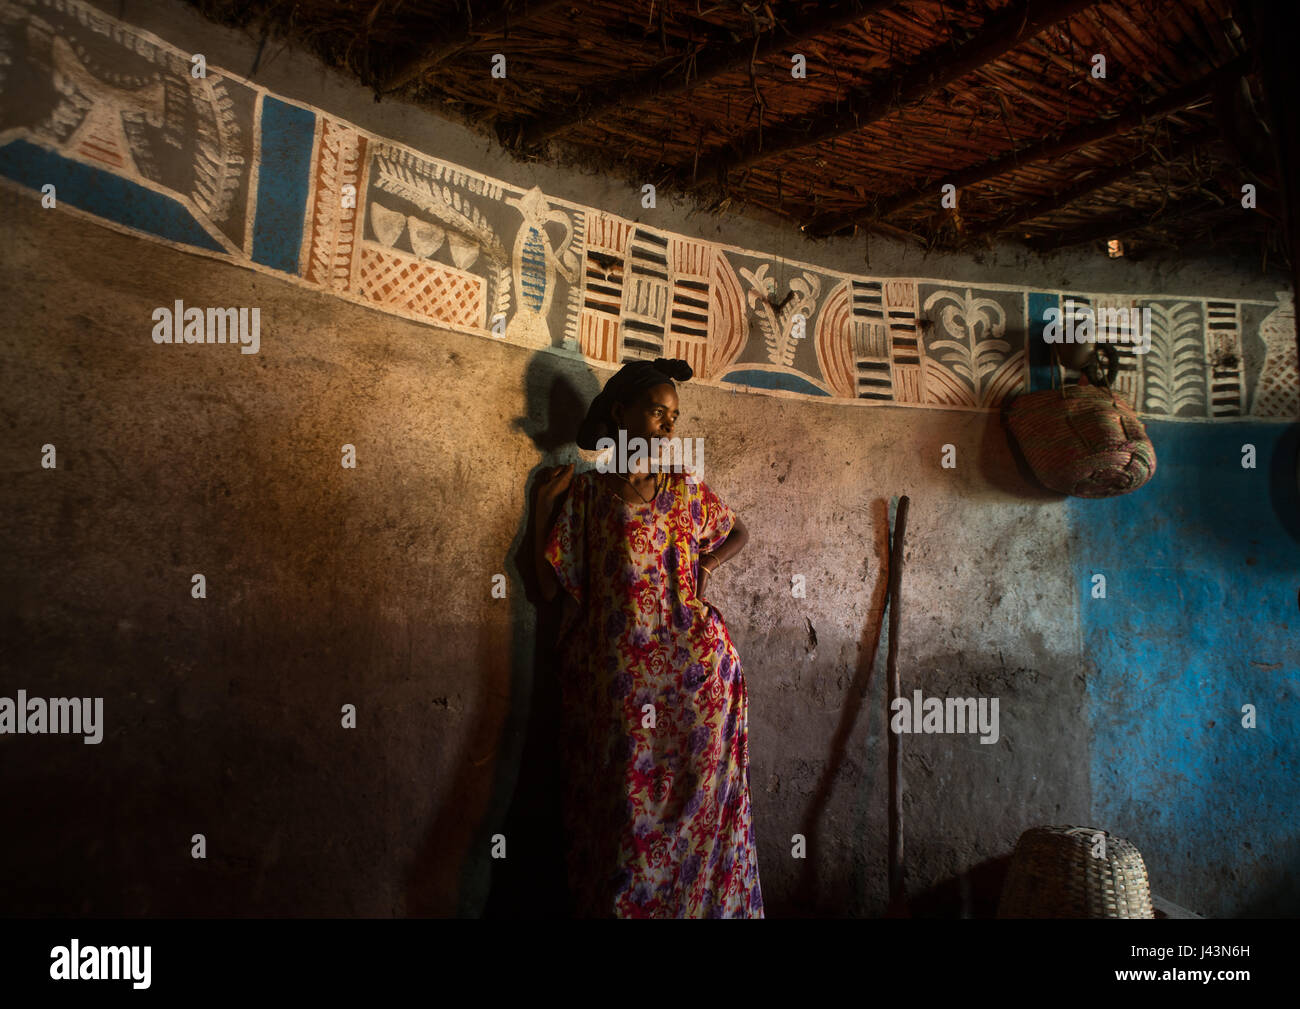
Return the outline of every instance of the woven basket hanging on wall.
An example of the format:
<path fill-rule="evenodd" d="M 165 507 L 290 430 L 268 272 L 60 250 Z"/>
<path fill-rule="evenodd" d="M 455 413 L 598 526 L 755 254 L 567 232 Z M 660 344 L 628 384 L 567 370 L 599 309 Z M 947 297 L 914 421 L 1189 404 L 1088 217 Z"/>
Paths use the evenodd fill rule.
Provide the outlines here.
<path fill-rule="evenodd" d="M 1071 826 L 1043 826 L 1026 830 L 1018 840 L 999 902 L 997 918 L 1155 918 L 1144 861 L 1134 844 L 1095 828 Z M 1104 838 L 1104 852 L 1100 850 L 1099 840 Z"/>
<path fill-rule="evenodd" d="M 1105 385 L 1067 385 L 1062 381 L 1061 387 L 1019 395 L 1006 410 L 1007 424 L 1037 480 L 1058 493 L 1087 498 L 1107 498 L 1131 492 L 1148 482 L 1157 469 L 1154 447 L 1134 409 Z"/>

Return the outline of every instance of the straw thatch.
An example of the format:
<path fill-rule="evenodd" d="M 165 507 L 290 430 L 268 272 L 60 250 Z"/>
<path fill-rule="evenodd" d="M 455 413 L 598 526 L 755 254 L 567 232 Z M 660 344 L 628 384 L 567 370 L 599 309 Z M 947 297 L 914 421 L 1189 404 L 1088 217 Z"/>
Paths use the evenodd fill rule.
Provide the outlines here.
<path fill-rule="evenodd" d="M 1050 248 L 1122 237 L 1128 249 L 1243 246 L 1256 255 L 1285 257 L 1280 192 L 1250 40 L 1259 29 L 1229 0 L 860 0 L 827 4 L 794 0 L 421 0 L 192 0 L 210 19 L 247 28 L 269 45 L 285 37 L 306 45 L 383 96 L 397 96 L 496 136 L 520 157 L 598 166 L 633 181 L 689 192 L 713 209 L 764 208 L 815 237 L 866 227 L 933 247 L 970 250 L 1004 239 Z M 1256 186 L 1259 210 L 1241 210 L 1241 186 Z M 958 185 L 957 209 L 940 206 L 940 186 Z M 489 73 L 496 52 L 508 58 L 504 80 Z M 791 76 L 794 53 L 806 58 L 806 79 Z M 1092 76 L 1094 53 L 1105 56 L 1105 79 Z"/>

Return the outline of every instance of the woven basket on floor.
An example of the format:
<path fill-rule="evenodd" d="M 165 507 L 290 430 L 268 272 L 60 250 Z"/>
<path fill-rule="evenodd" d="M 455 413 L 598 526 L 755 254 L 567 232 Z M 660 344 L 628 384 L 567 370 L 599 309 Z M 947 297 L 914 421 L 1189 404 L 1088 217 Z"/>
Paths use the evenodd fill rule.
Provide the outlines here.
<path fill-rule="evenodd" d="M 1154 918 L 1154 914 L 1144 862 L 1134 844 L 1095 828 L 1066 826 L 1033 827 L 1022 834 L 1017 843 L 1000 899 L 997 918 Z M 1104 854 L 1098 854 L 1097 836 L 1104 838 Z"/>
<path fill-rule="evenodd" d="M 1156 471 L 1156 453 L 1142 423 L 1128 403 L 1104 386 L 1064 385 L 1018 396 L 1007 406 L 1006 422 L 1037 480 L 1058 493 L 1087 498 L 1106 498 L 1128 493 L 1147 483 Z"/>

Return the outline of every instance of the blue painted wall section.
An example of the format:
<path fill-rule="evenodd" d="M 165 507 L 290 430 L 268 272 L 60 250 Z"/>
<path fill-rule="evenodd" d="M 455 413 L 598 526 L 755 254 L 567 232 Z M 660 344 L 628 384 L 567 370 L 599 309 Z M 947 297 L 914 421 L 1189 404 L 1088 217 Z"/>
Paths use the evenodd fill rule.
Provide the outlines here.
<path fill-rule="evenodd" d="M 1296 427 L 1250 424 L 1211 426 L 1149 420 L 1147 428 L 1157 448 L 1158 470 L 1151 484 L 1130 495 L 1105 501 L 1069 500 L 1093 738 L 1091 770 L 1093 825 L 1134 841 L 1145 859 L 1154 892 L 1212 916 L 1300 915 L 1300 693 L 1300 541 L 1295 471 Z M 1107 599 L 1092 599 L 1093 573 L 1106 575 Z M 1255 444 L 1257 468 L 1241 466 L 1243 443 Z M 1255 704 L 1257 728 L 1242 728 L 1244 704 Z"/>
<path fill-rule="evenodd" d="M 0 148 L 0 173 L 39 193 L 46 183 L 55 185 L 56 201 L 145 233 L 219 253 L 226 251 L 195 219 L 190 210 L 180 201 L 100 168 L 69 159 L 23 139 L 17 139 Z"/>
<path fill-rule="evenodd" d="M 261 116 L 261 145 L 252 259 L 272 268 L 295 274 L 299 272 L 299 259 L 306 212 L 315 128 L 315 114 L 311 111 L 265 96 Z"/>

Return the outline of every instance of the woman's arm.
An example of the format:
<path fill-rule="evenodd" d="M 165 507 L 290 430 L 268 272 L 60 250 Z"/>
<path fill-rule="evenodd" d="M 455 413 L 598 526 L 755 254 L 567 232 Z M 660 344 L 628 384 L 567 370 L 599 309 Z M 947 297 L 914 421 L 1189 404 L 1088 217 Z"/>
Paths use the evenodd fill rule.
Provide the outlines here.
<path fill-rule="evenodd" d="M 545 551 L 552 523 L 539 514 L 535 523 L 534 536 L 534 560 L 538 582 L 544 599 L 548 602 L 554 600 L 560 588 L 558 579 L 550 563 L 545 557 Z"/>
<path fill-rule="evenodd" d="M 553 568 L 544 555 L 554 521 L 557 515 L 559 499 L 568 489 L 574 474 L 574 463 L 549 470 L 539 483 L 534 530 L 534 560 L 539 586 L 545 600 L 550 603 L 560 590 L 560 584 Z"/>
<path fill-rule="evenodd" d="M 700 583 L 697 588 L 697 596 L 703 596 L 712 572 L 728 560 L 735 556 L 748 542 L 748 529 L 737 514 L 733 528 L 722 545 L 716 551 L 700 555 Z"/>
<path fill-rule="evenodd" d="M 730 559 L 744 547 L 748 540 L 748 530 L 738 514 L 735 519 L 733 528 L 722 545 L 716 550 L 701 556 L 701 563 L 707 558 L 713 558 L 709 565 L 709 571 L 716 570 L 716 567 Z"/>

